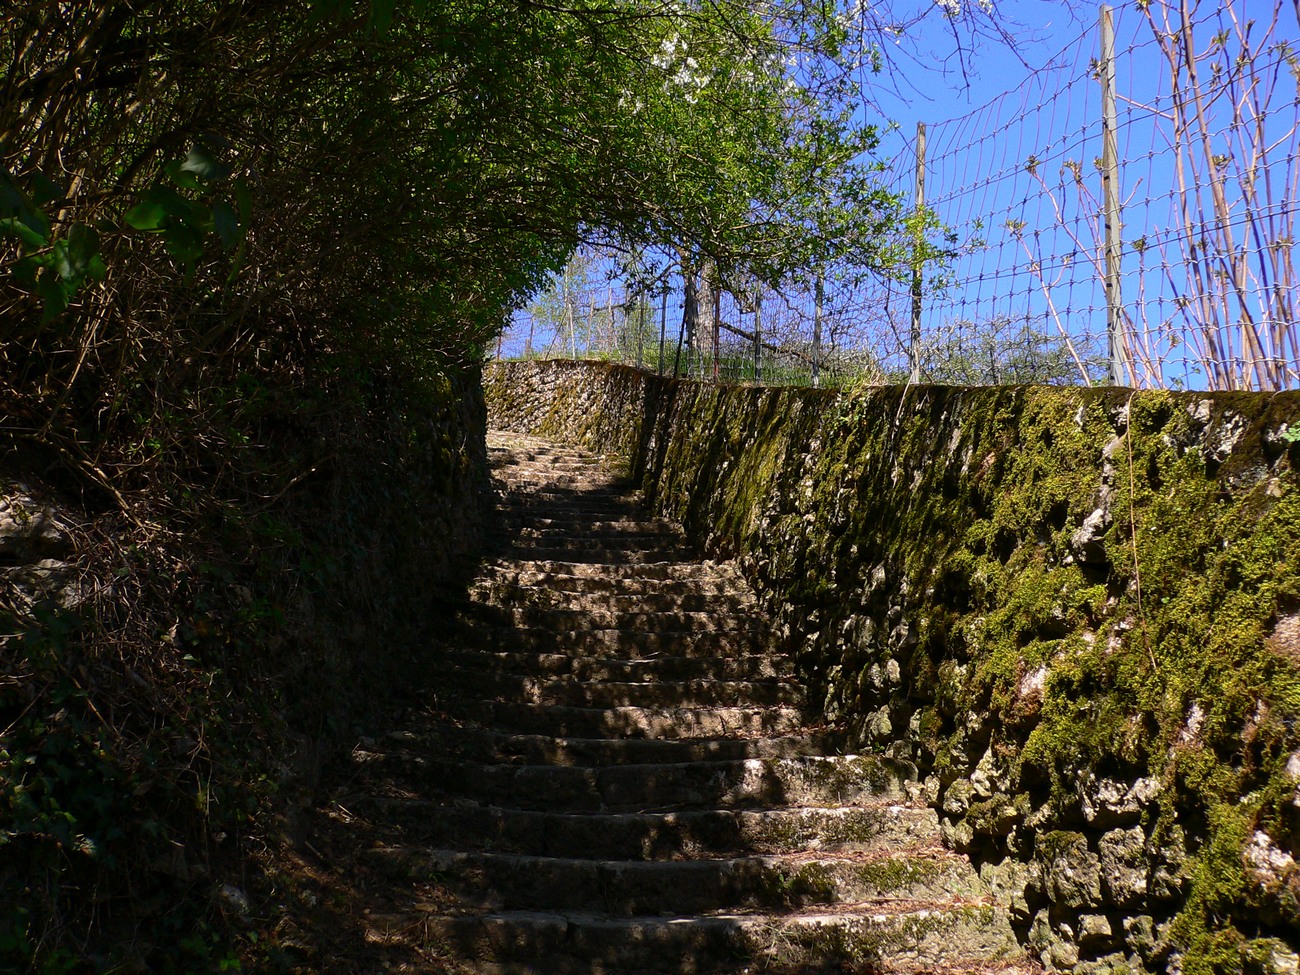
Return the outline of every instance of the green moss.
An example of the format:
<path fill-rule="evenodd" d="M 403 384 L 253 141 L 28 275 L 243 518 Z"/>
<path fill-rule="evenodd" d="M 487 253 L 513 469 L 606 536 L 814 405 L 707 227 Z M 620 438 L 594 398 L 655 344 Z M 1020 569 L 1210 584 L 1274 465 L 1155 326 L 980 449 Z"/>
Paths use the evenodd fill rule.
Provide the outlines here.
<path fill-rule="evenodd" d="M 1124 390 L 877 388 L 838 398 L 819 393 L 714 387 L 644 382 L 660 455 L 636 461 L 657 504 L 719 550 L 747 555 L 756 585 L 793 627 L 802 667 L 830 684 L 823 697 L 849 709 L 881 706 L 859 675 L 890 656 L 905 664 L 907 705 L 920 711 L 920 740 L 936 771 L 951 777 L 970 774 L 970 716 L 1016 754 L 1015 771 L 1034 791 L 1031 803 L 1073 807 L 1081 775 L 1150 776 L 1165 784 L 1160 807 L 1145 813 L 1158 829 L 1177 816 L 1200 863 L 1228 864 L 1240 849 L 1234 815 L 1265 823 L 1282 815 L 1285 757 L 1300 744 L 1300 654 L 1269 648 L 1274 626 L 1300 611 L 1300 448 L 1277 439 L 1277 430 L 1300 419 L 1300 395 L 1136 393 Z M 1256 951 L 1223 908 L 1233 893 L 1198 866 L 1186 910 L 1187 965 L 1222 966 Z M 1098 507 L 1109 519 L 1085 552 L 1071 538 Z M 871 621 L 871 641 L 844 636 L 848 617 Z M 975 818 L 1000 815 L 993 805 L 975 810 Z"/>

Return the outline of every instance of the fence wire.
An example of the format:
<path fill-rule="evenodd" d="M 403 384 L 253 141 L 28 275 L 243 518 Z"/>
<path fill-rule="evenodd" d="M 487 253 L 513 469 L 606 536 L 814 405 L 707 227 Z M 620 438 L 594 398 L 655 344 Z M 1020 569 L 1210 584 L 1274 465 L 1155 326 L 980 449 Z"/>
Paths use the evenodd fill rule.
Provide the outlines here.
<path fill-rule="evenodd" d="M 1153 3 L 1151 20 L 1136 6 L 1121 10 L 1116 32 L 1130 41 L 1115 57 L 1120 222 L 1118 332 L 1119 381 L 1135 386 L 1209 388 L 1294 388 L 1300 380 L 1300 356 L 1295 323 L 1294 233 L 1297 174 L 1297 57 L 1277 17 L 1251 38 L 1229 3 L 1185 33 L 1158 17 L 1168 9 Z M 1056 66 L 962 117 L 927 126 L 924 202 L 944 228 L 938 247 L 946 256 L 924 268 L 921 358 L 924 372 L 941 372 L 995 350 L 1010 362 L 1036 358 L 1048 381 L 1098 382 L 1107 380 L 1108 354 L 1099 39 L 1082 37 L 1052 60 Z M 906 361 L 912 305 L 910 291 L 894 282 L 883 287 L 888 327 L 881 331 L 887 358 Z M 911 138 L 889 167 L 889 184 L 914 204 L 918 142 Z"/>
<path fill-rule="evenodd" d="M 551 319 L 540 344 L 536 317 L 516 322 L 503 338 L 499 354 L 588 354 L 699 378 L 771 382 L 905 381 L 915 358 L 920 381 L 966 383 L 1101 383 L 1114 373 L 1123 385 L 1166 388 L 1279 389 L 1300 387 L 1300 336 L 1296 327 L 1295 211 L 1300 195 L 1300 47 L 1295 13 L 1276 0 L 1235 0 L 1196 7 L 1192 23 L 1182 23 L 1175 4 L 1154 0 L 1115 11 L 1115 119 L 1118 202 L 1117 292 L 1108 302 L 1100 28 L 1077 38 L 1022 84 L 962 116 L 927 124 L 924 147 L 924 243 L 916 226 L 899 227 L 891 252 L 902 257 L 872 283 L 846 282 L 828 268 L 820 316 L 811 293 L 770 293 L 758 310 L 751 299 L 721 294 L 716 316 L 694 340 L 680 330 L 682 301 L 635 293 L 601 282 L 602 295 Z M 900 129 L 881 178 L 915 214 L 918 141 Z M 919 273 L 919 321 L 913 284 Z"/>

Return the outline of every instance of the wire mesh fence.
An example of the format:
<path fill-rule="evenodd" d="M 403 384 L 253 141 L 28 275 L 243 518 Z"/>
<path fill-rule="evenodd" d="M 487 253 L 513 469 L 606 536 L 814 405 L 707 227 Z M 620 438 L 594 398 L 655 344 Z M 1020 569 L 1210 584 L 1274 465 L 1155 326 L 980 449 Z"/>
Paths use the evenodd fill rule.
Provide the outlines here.
<path fill-rule="evenodd" d="M 518 321 L 503 337 L 501 354 L 595 354 L 668 372 L 731 381 L 796 382 L 890 381 L 1102 383 L 1165 388 L 1280 389 L 1300 387 L 1300 331 L 1296 327 L 1295 214 L 1300 192 L 1300 8 L 1273 0 L 1182 6 L 1154 0 L 1114 11 L 1112 55 L 1100 26 L 1067 46 L 1025 82 L 965 115 L 898 133 L 881 177 L 918 218 L 898 230 L 891 252 L 903 257 L 865 284 L 826 268 L 821 300 L 807 290 L 735 295 L 721 288 L 700 322 L 682 323 L 682 301 L 610 284 L 605 303 L 552 322 L 545 343 L 520 345 L 521 326 L 538 333 L 538 320 Z M 681 286 L 669 269 L 659 290 Z M 1112 78 L 1113 109 L 1104 96 Z"/>

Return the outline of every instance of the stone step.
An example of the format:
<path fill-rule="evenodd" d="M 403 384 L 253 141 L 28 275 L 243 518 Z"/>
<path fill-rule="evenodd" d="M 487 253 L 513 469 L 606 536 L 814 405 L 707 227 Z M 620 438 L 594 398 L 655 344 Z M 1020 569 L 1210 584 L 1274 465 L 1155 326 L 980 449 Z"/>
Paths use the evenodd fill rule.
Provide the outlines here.
<path fill-rule="evenodd" d="M 613 918 L 594 913 L 514 912 L 447 917 L 423 912 L 369 918 L 368 940 L 378 943 L 409 943 L 414 938 L 430 946 L 448 946 L 475 972 L 494 975 L 592 975 L 713 972 L 793 969 L 826 972 L 838 961 L 860 965 L 864 971 L 951 972 L 973 962 L 972 971 L 986 971 L 999 958 L 1015 963 L 1021 957 L 1004 910 L 985 903 L 942 900 L 933 902 L 871 902 L 841 905 L 837 910 L 774 915 L 731 913 L 706 916 Z"/>
<path fill-rule="evenodd" d="M 447 639 L 459 646 L 472 642 L 495 651 L 559 652 L 570 651 L 583 656 L 640 659 L 664 655 L 695 657 L 746 656 L 765 649 L 771 636 L 757 632 L 649 632 L 625 629 L 576 629 L 556 631 L 535 627 L 474 627 L 471 617 L 452 621 L 452 634 Z"/>
<path fill-rule="evenodd" d="M 658 656 L 646 659 L 625 659 L 614 657 L 590 657 L 567 653 L 524 652 L 458 649 L 443 649 L 438 654 L 439 660 L 457 668 L 479 668 L 499 673 L 570 678 L 585 681 L 675 681 L 709 679 L 735 680 L 786 679 L 793 675 L 793 663 L 783 656 L 753 654 L 729 657 L 680 657 Z"/>
<path fill-rule="evenodd" d="M 842 855 L 788 853 L 730 858 L 645 861 L 555 858 L 506 853 L 450 851 L 407 846 L 392 846 L 366 851 L 366 859 L 393 878 L 420 883 L 436 880 L 467 904 L 482 910 L 598 911 L 608 916 L 703 914 L 719 910 L 786 911 L 810 907 L 891 899 L 935 901 L 952 896 L 974 901 L 990 894 L 967 860 L 932 847 Z"/>
<path fill-rule="evenodd" d="M 587 708 L 531 704 L 523 702 L 480 701 L 465 703 L 460 709 L 463 715 L 486 726 L 563 738 L 655 738 L 667 740 L 737 738 L 775 738 L 797 733 L 806 725 L 803 710 L 790 707 L 716 707 L 700 708 L 678 707 L 646 707 Z"/>
<path fill-rule="evenodd" d="M 883 800 L 906 801 L 908 783 L 916 778 L 913 767 L 873 756 L 814 757 L 600 767 L 499 765 L 441 759 L 407 751 L 368 752 L 357 749 L 353 760 L 380 772 L 391 773 L 444 794 L 468 797 L 491 805 L 557 811 L 641 812 L 696 808 L 752 808 L 760 806 L 851 806 Z"/>
<path fill-rule="evenodd" d="M 754 597 L 743 584 L 726 575 L 689 579 L 636 578 L 598 574 L 573 575 L 533 570 L 518 570 L 500 566 L 490 566 L 476 584 L 485 587 L 495 585 L 545 588 L 552 591 L 566 593 L 603 593 L 632 596 L 643 594 L 667 594 L 716 596 L 725 595 L 732 596 L 748 606 L 754 604 Z"/>
<path fill-rule="evenodd" d="M 636 593 L 596 592 L 565 592 L 543 586 L 514 584 L 495 580 L 475 582 L 467 591 L 472 601 L 506 606 L 547 608 L 624 613 L 651 612 L 659 613 L 700 612 L 735 616 L 743 613 L 752 616 L 753 598 L 737 594 L 711 594 L 694 591 L 667 591 Z"/>
<path fill-rule="evenodd" d="M 887 803 L 837 807 L 784 807 L 756 810 L 709 809 L 651 813 L 572 813 L 478 805 L 467 801 L 448 802 L 385 798 L 349 800 L 350 807 L 401 824 L 404 838 L 427 844 L 573 858 L 645 860 L 801 851 L 836 852 L 864 851 L 938 845 L 938 817 L 932 809 Z"/>
<path fill-rule="evenodd" d="M 665 523 L 623 520 L 619 521 L 581 521 L 576 517 L 566 522 L 556 522 L 554 518 L 519 517 L 513 528 L 517 534 L 542 539 L 556 539 L 564 541 L 591 540 L 615 541 L 644 539 L 670 543 L 676 545 L 682 542 L 681 534 Z"/>
<path fill-rule="evenodd" d="M 652 580 L 667 581 L 712 581 L 722 578 L 741 582 L 733 567 L 716 563 L 699 561 L 656 563 L 645 565 L 595 565 L 591 563 L 566 561 L 562 559 L 498 560 L 495 566 L 488 566 L 486 571 L 537 572 L 574 577 L 597 577 L 607 579 L 629 579 L 641 582 Z"/>
<path fill-rule="evenodd" d="M 628 682 L 528 676 L 482 668 L 448 665 L 441 670 L 440 679 L 446 686 L 518 702 L 583 707 L 696 707 L 779 706 L 804 707 L 807 694 L 801 686 L 790 682 L 700 679 L 675 681 L 667 680 Z"/>
<path fill-rule="evenodd" d="M 539 454 L 523 457 L 508 451 L 491 451 L 490 456 L 490 465 L 513 481 L 524 477 L 547 478 L 553 474 L 567 474 L 582 473 L 607 477 L 614 477 L 604 465 L 599 458 L 593 455 L 583 456 L 555 454 Z"/>
<path fill-rule="evenodd" d="M 519 628 L 540 628 L 553 631 L 602 630 L 624 630 L 642 633 L 674 632 L 679 633 L 759 632 L 766 631 L 767 623 L 752 613 L 716 611 L 643 612 L 596 609 L 573 609 L 565 607 L 515 606 L 466 601 L 457 605 L 458 614 L 492 625 Z"/>
<path fill-rule="evenodd" d="M 586 535 L 605 535 L 618 536 L 624 534 L 659 535 L 669 535 L 675 540 L 680 540 L 680 532 L 668 522 L 651 518 L 642 512 L 638 516 L 609 520 L 590 520 L 584 512 L 576 512 L 563 517 L 553 513 L 547 515 L 502 513 L 499 520 L 505 523 L 507 527 L 526 528 L 539 533 L 546 532 Z"/>
<path fill-rule="evenodd" d="M 557 545 L 533 545 L 525 543 L 511 546 L 509 551 L 521 561 L 566 561 L 576 564 L 608 566 L 638 566 L 660 564 L 677 564 L 689 557 L 689 549 L 684 547 L 675 551 L 662 551 L 655 549 L 627 549 L 618 547 L 585 548 L 580 551 Z"/>
<path fill-rule="evenodd" d="M 562 547 L 578 552 L 593 550 L 612 550 L 647 551 L 660 550 L 668 552 L 688 551 L 679 535 L 664 532 L 646 532 L 638 533 L 624 532 L 599 535 L 586 532 L 576 536 L 571 532 L 554 529 L 538 530 L 530 528 L 523 528 L 512 533 L 511 542 L 517 546 Z"/>
<path fill-rule="evenodd" d="M 584 483 L 578 478 L 572 478 L 573 483 L 566 486 L 540 480 L 532 483 L 525 481 L 514 481 L 507 492 L 507 505 L 524 504 L 535 506 L 542 505 L 549 509 L 571 507 L 591 512 L 602 509 L 615 509 L 626 512 L 644 511 L 641 496 L 637 490 L 615 480 L 605 480 L 597 483 L 589 482 Z"/>
<path fill-rule="evenodd" d="M 513 734 L 501 731 L 450 724 L 435 724 L 418 731 L 406 730 L 389 734 L 384 740 L 424 749 L 438 757 L 453 755 L 479 763 L 550 764 L 569 766 L 605 766 L 627 764 L 668 764 L 702 761 L 729 761 L 753 758 L 769 759 L 831 754 L 843 743 L 838 737 L 807 734 L 773 738 L 731 738 L 684 740 L 640 738 L 570 738 L 531 734 Z"/>
<path fill-rule="evenodd" d="M 503 499 L 500 509 L 501 524 L 508 525 L 512 522 L 531 521 L 540 517 L 580 524 L 598 521 L 616 521 L 646 517 L 647 513 L 641 505 L 631 500 L 609 500 L 561 503 L 550 499 L 540 499 L 516 492 Z"/>

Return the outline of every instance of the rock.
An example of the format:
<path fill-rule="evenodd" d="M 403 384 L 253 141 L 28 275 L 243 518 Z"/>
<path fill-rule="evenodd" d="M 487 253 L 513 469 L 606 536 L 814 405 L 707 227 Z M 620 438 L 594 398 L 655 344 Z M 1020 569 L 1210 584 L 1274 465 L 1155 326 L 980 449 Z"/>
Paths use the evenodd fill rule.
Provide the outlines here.
<path fill-rule="evenodd" d="M 1099 906 L 1101 902 L 1101 870 L 1099 857 L 1089 850 L 1086 837 L 1076 832 L 1056 831 L 1042 834 L 1036 840 L 1034 858 L 1040 865 L 1044 892 L 1049 900 L 1060 906 L 1078 909 Z"/>
<path fill-rule="evenodd" d="M 1078 933 L 1079 946 L 1089 951 L 1110 946 L 1113 939 L 1112 925 L 1106 915 L 1098 914 L 1084 914 L 1079 918 Z"/>
<path fill-rule="evenodd" d="M 1151 872 L 1149 891 L 1151 896 L 1162 899 L 1176 899 L 1180 897 L 1186 882 L 1187 855 L 1185 837 L 1182 827 L 1176 825 L 1171 828 L 1169 834 L 1154 844 L 1151 853 L 1154 866 Z"/>
<path fill-rule="evenodd" d="M 1138 959 L 1125 956 L 1121 953 L 1113 953 L 1102 957 L 1077 964 L 1073 970 L 1074 975 L 1136 975 L 1143 970 Z"/>
<path fill-rule="evenodd" d="M 1034 866 L 1008 857 L 998 864 L 985 863 L 980 866 L 980 878 L 989 888 L 996 900 L 1000 903 L 1007 906 L 1014 920 L 1019 923 L 1024 923 L 1031 918 L 1027 895 L 1033 885 Z"/>
<path fill-rule="evenodd" d="M 43 505 L 27 493 L 20 491 L 0 498 L 0 560 L 15 564 L 70 555 L 73 547 L 71 537 L 65 524 L 60 520 L 52 506 Z"/>
<path fill-rule="evenodd" d="M 1105 564 L 1107 560 L 1105 551 L 1104 538 L 1113 520 L 1108 511 L 1103 508 L 1097 508 L 1086 517 L 1081 525 L 1071 536 L 1069 542 L 1070 550 L 1078 561 L 1087 564 Z"/>
<path fill-rule="evenodd" d="M 944 845 L 960 853 L 968 852 L 973 842 L 974 834 L 970 825 L 963 820 L 951 820 L 946 818 L 940 821 L 940 834 Z"/>
<path fill-rule="evenodd" d="M 1047 963 L 1049 949 L 1056 939 L 1055 933 L 1052 928 L 1048 908 L 1042 908 L 1035 914 L 1029 928 L 1026 940 L 1027 947 L 1039 954 L 1043 961 Z"/>
<path fill-rule="evenodd" d="M 1219 463 L 1226 461 L 1239 442 L 1247 427 L 1247 423 L 1242 416 L 1225 410 L 1221 415 L 1219 424 L 1208 433 L 1204 447 L 1204 453 L 1207 459 Z"/>
<path fill-rule="evenodd" d="M 1150 915 L 1140 915 L 1124 919 L 1123 925 L 1125 945 L 1145 962 L 1155 957 L 1158 944 L 1158 940 L 1154 920 Z"/>
<path fill-rule="evenodd" d="M 982 802 L 972 803 L 967 813 L 966 819 L 975 833 L 992 836 L 1003 836 L 1009 833 L 1013 827 L 1024 819 L 1030 807 L 1028 794 L 1013 796 L 1000 794 Z"/>
<path fill-rule="evenodd" d="M 1292 780 L 1296 786 L 1291 803 L 1293 806 L 1300 807 L 1300 750 L 1291 753 L 1286 764 L 1284 771 Z M 1299 639 L 1296 643 L 1300 643 Z"/>
<path fill-rule="evenodd" d="M 1054 968 L 1065 970 L 1074 968 L 1079 963 L 1079 948 L 1074 943 L 1064 940 L 1057 940 L 1049 949 L 1045 963 Z"/>
<path fill-rule="evenodd" d="M 1269 919 L 1290 926 L 1300 925 L 1300 868 L 1292 855 L 1283 849 L 1264 831 L 1255 831 L 1242 853 L 1246 877 L 1255 887 L 1253 900 L 1258 902 Z"/>
<path fill-rule="evenodd" d="M 1140 778 L 1130 784 L 1111 778 L 1097 778 L 1089 771 L 1080 788 L 1081 807 L 1086 820 L 1091 824 L 1103 828 L 1129 824 L 1140 818 L 1143 809 L 1151 803 L 1161 791 L 1157 780 L 1148 777 Z"/>
<path fill-rule="evenodd" d="M 921 796 L 927 805 L 933 806 L 937 804 L 941 790 L 941 783 L 938 777 L 932 774 L 926 777 L 922 783 Z"/>
<path fill-rule="evenodd" d="M 1279 945 L 1272 950 L 1269 963 L 1272 975 L 1298 975 L 1300 971 L 1300 955 L 1282 945 Z"/>
<path fill-rule="evenodd" d="M 972 798 L 975 793 L 975 789 L 971 781 L 967 779 L 957 779 L 948 786 L 943 799 L 943 810 L 947 815 L 955 817 L 964 815 L 968 809 Z"/>
<path fill-rule="evenodd" d="M 241 917 L 247 917 L 251 910 L 250 902 L 245 892 L 238 887 L 228 884 L 222 884 L 218 891 L 218 896 L 227 909 Z"/>
<path fill-rule="evenodd" d="M 1025 673 L 1017 684 L 1017 698 L 1025 704 L 1037 704 L 1041 702 L 1045 693 L 1046 684 L 1049 671 L 1045 664 Z"/>
<path fill-rule="evenodd" d="M 985 799 L 1008 792 L 1011 786 L 1011 776 L 1009 771 L 995 753 L 994 749 L 991 745 L 981 758 L 971 776 L 970 781 L 975 794 Z"/>
<path fill-rule="evenodd" d="M 1146 895 L 1149 860 L 1146 854 L 1146 837 L 1141 827 L 1135 826 L 1129 829 L 1116 829 L 1104 834 L 1098 843 L 1103 889 L 1108 901 L 1118 906 L 1130 904 L 1138 901 Z"/>

